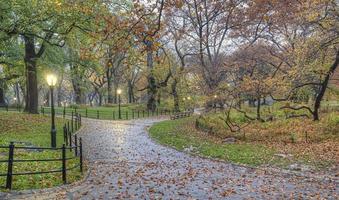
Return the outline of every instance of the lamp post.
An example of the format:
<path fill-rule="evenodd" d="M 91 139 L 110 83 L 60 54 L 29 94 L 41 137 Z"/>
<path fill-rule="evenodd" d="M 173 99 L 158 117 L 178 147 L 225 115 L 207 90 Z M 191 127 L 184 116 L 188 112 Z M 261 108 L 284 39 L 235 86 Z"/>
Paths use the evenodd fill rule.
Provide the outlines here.
<path fill-rule="evenodd" d="M 56 136 L 55 119 L 54 101 L 53 92 L 55 84 L 56 86 L 57 79 L 55 75 L 51 74 L 49 75 L 48 75 L 46 79 L 47 79 L 47 84 L 48 84 L 50 88 L 51 102 L 51 147 L 54 148 L 56 147 Z"/>
<path fill-rule="evenodd" d="M 185 104 L 186 98 L 184 96 L 182 100 L 183 100 L 184 111 L 185 109 L 186 111 L 186 102 Z"/>
<path fill-rule="evenodd" d="M 121 118 L 121 96 L 122 90 L 120 89 L 117 90 L 118 98 L 118 116 L 120 120 Z"/>
<path fill-rule="evenodd" d="M 187 97 L 188 105 L 188 110 L 192 109 L 191 108 L 191 101 L 190 103 L 191 97 L 189 96 Z"/>
<path fill-rule="evenodd" d="M 18 107 L 17 98 L 15 96 L 13 99 L 15 102 L 16 109 L 19 110 Z"/>

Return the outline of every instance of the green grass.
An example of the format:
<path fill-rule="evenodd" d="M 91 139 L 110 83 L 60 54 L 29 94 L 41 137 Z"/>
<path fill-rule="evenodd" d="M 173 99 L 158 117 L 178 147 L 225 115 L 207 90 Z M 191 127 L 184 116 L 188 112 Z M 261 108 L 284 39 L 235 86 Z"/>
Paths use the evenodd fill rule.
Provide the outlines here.
<path fill-rule="evenodd" d="M 251 123 L 239 132 L 232 132 L 226 127 L 224 122 L 218 118 L 219 113 L 209 113 L 204 122 L 208 127 L 203 126 L 199 131 L 195 127 L 195 117 L 161 122 L 156 124 L 150 128 L 150 136 L 160 143 L 166 145 L 173 147 L 181 151 L 186 151 L 191 148 L 190 153 L 196 154 L 205 157 L 216 158 L 235 163 L 253 166 L 270 166 L 288 169 L 290 165 L 296 163 L 305 165 L 316 171 L 326 171 L 333 168 L 337 163 L 337 153 L 338 138 L 339 116 L 337 112 L 322 114 L 322 119 L 318 122 L 314 122 L 310 119 L 303 119 L 299 118 L 291 119 L 282 119 L 271 122 L 261 122 L 255 121 Z M 235 143 L 231 144 L 226 144 L 222 142 L 225 138 L 233 137 L 239 140 Z M 288 157 L 282 157 L 275 154 L 283 154 Z M 305 134 L 307 132 L 307 139 Z"/>
<path fill-rule="evenodd" d="M 274 149 L 270 149 L 265 147 L 261 145 L 253 144 L 242 143 L 230 144 L 224 144 L 213 139 L 208 137 L 203 136 L 202 133 L 197 132 L 194 128 L 194 118 L 187 118 L 183 119 L 160 122 L 151 127 L 149 131 L 151 137 L 160 143 L 166 145 L 170 146 L 182 151 L 186 148 L 193 147 L 193 151 L 191 153 L 206 157 L 222 159 L 230 162 L 252 166 L 256 166 L 264 164 L 269 162 L 272 158 L 275 152 Z"/>
<path fill-rule="evenodd" d="M 8 112 L 0 112 L 0 146 L 8 146 L 10 141 L 23 142 L 30 143 L 34 146 L 39 147 L 50 147 L 50 118 L 37 115 L 32 115 L 20 113 Z M 14 190 L 43 188 L 55 186 L 62 184 L 62 178 L 61 173 L 53 173 L 51 174 L 34 175 L 14 176 L 13 179 L 13 188 Z M 14 163 L 13 172 L 31 172 L 40 171 L 59 170 L 62 166 L 61 161 L 54 161 L 52 162 L 30 162 Z M 21 149 L 15 149 L 14 154 L 14 160 L 25 159 L 44 159 L 61 158 L 61 150 L 56 151 L 46 150 L 40 152 L 23 150 Z M 57 135 L 57 146 L 60 147 L 63 142 L 62 126 L 66 121 L 58 118 L 56 121 Z M 67 177 L 68 182 L 73 182 L 82 178 L 78 168 L 68 172 Z M 0 149 L 0 160 L 8 160 L 8 149 Z M 78 159 L 74 159 L 67 161 L 67 169 L 79 163 Z M 7 173 L 7 163 L 0 163 L 0 173 Z M 5 186 L 6 181 L 6 177 L 0 177 L 0 186 Z M 74 157 L 74 153 L 67 151 L 67 157 Z M 17 146 L 27 146 L 20 144 L 14 144 Z"/>

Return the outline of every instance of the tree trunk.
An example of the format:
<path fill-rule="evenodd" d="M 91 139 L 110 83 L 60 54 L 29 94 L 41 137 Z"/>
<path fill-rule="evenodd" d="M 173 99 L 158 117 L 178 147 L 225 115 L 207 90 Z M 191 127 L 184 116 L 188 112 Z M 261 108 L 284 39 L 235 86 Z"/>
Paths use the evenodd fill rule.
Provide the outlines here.
<path fill-rule="evenodd" d="M 99 102 L 99 106 L 102 106 L 102 101 L 103 97 L 101 93 L 98 92 L 97 95 L 98 93 Z"/>
<path fill-rule="evenodd" d="M 83 96 L 82 91 L 79 85 L 78 84 L 74 84 L 76 85 L 73 85 L 75 96 L 75 103 L 78 104 L 83 104 Z"/>
<path fill-rule="evenodd" d="M 15 93 L 17 100 L 17 104 L 20 105 L 21 105 L 20 91 L 19 84 L 20 83 L 16 82 L 14 88 L 15 86 Z"/>
<path fill-rule="evenodd" d="M 83 77 L 79 73 L 78 67 L 76 66 L 71 66 L 72 74 L 72 84 L 74 92 L 75 98 L 75 103 L 78 104 L 84 104 L 85 102 L 85 98 L 83 94 L 83 92 L 81 86 L 81 82 Z"/>
<path fill-rule="evenodd" d="M 128 80 L 128 102 L 130 103 L 134 103 L 134 99 L 133 86 L 130 80 Z"/>
<path fill-rule="evenodd" d="M 260 120 L 261 118 L 260 113 L 261 103 L 261 99 L 259 96 L 257 99 L 257 120 Z"/>
<path fill-rule="evenodd" d="M 156 81 L 153 72 L 153 42 L 148 40 L 144 43 L 146 43 L 147 49 L 147 62 L 148 74 L 147 81 L 148 79 L 147 98 L 147 109 L 151 111 L 155 111 L 156 109 L 156 98 L 157 90 Z"/>
<path fill-rule="evenodd" d="M 174 110 L 175 112 L 179 112 L 180 111 L 179 104 L 179 97 L 177 91 L 177 79 L 174 79 L 173 83 L 172 81 L 171 90 L 172 90 L 171 92 L 173 97 L 174 105 Z"/>
<path fill-rule="evenodd" d="M 62 103 L 62 92 L 61 94 L 62 89 L 62 85 L 64 76 L 63 71 L 61 74 L 60 81 L 57 88 L 57 104 L 60 108 L 62 106 L 61 101 Z"/>
<path fill-rule="evenodd" d="M 106 70 L 107 84 L 107 103 L 112 104 L 113 104 L 114 100 L 113 99 L 112 84 L 111 68 L 110 67 Z"/>
<path fill-rule="evenodd" d="M 29 36 L 24 36 L 25 46 L 25 59 L 26 85 L 26 99 L 25 112 L 31 113 L 34 114 L 38 114 L 38 96 L 37 77 L 37 69 L 36 64 L 37 58 L 35 53 L 35 49 L 34 38 Z"/>
<path fill-rule="evenodd" d="M 330 68 L 324 80 L 321 85 L 319 90 L 320 90 L 315 99 L 313 115 L 313 119 L 314 121 L 318 121 L 319 119 L 319 111 L 321 103 L 322 100 L 328 86 L 329 82 L 330 79 L 332 75 L 333 75 L 339 64 L 339 51 L 337 51 L 336 57 L 334 62 Z"/>
<path fill-rule="evenodd" d="M 3 87 L 0 85 L 0 106 L 6 105 L 4 91 Z"/>

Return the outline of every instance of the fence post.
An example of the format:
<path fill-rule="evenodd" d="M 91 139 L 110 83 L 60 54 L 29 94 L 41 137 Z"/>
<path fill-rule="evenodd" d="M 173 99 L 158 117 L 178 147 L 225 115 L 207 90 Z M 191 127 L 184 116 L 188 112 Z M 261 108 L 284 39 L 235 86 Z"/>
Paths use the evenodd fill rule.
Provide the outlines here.
<path fill-rule="evenodd" d="M 88 109 L 86 108 L 85 113 L 86 119 L 88 116 Z"/>
<path fill-rule="evenodd" d="M 75 109 L 75 113 L 77 113 L 77 108 L 75 107 L 74 111 Z"/>
<path fill-rule="evenodd" d="M 41 108 L 42 110 L 43 115 L 45 115 L 44 111 L 44 107 Z"/>
<path fill-rule="evenodd" d="M 76 112 L 74 117 L 76 118 L 74 118 L 75 124 L 74 122 L 75 129 L 73 130 L 77 131 L 78 129 L 78 119 L 77 114 Z"/>
<path fill-rule="evenodd" d="M 6 189 L 10 189 L 11 191 L 12 187 L 12 177 L 13 179 L 12 175 L 13 167 L 14 151 L 14 147 L 15 147 L 13 142 L 10 142 L 9 149 L 8 165 L 7 174 L 6 185 Z"/>
<path fill-rule="evenodd" d="M 159 114 L 159 109 L 157 108 L 156 113 L 157 117 Z"/>
<path fill-rule="evenodd" d="M 62 149 L 62 179 L 64 184 L 68 183 L 67 182 L 66 171 L 66 151 L 65 144 L 63 144 Z"/>
<path fill-rule="evenodd" d="M 72 147 L 72 134 L 70 132 L 68 136 L 69 136 L 69 147 Z M 72 148 L 70 148 L 70 153 L 72 150 Z"/>
<path fill-rule="evenodd" d="M 134 110 L 132 110 L 132 119 L 134 119 Z"/>
<path fill-rule="evenodd" d="M 65 120 L 66 111 L 66 107 L 64 107 L 63 112 L 63 117 Z"/>
<path fill-rule="evenodd" d="M 99 119 L 99 110 L 97 110 L 97 119 Z"/>
<path fill-rule="evenodd" d="M 78 151 L 77 142 L 77 134 L 75 134 L 74 137 L 75 143 L 74 141 L 75 145 L 75 156 L 79 155 L 78 154 L 77 149 Z"/>
<path fill-rule="evenodd" d="M 6 107 L 7 113 L 9 111 L 9 107 L 7 103 Z"/>
<path fill-rule="evenodd" d="M 128 121 L 128 111 L 126 111 L 126 118 Z"/>
<path fill-rule="evenodd" d="M 64 141 L 66 144 L 67 146 L 67 132 L 66 123 L 63 128 L 63 131 Z"/>
<path fill-rule="evenodd" d="M 80 119 L 79 123 L 80 121 L 80 127 L 82 124 L 82 116 L 83 115 L 79 114 Z"/>
<path fill-rule="evenodd" d="M 113 120 L 115 120 L 115 111 L 113 111 Z"/>
<path fill-rule="evenodd" d="M 79 129 L 80 125 L 80 120 L 79 113 L 77 113 L 77 131 Z"/>
<path fill-rule="evenodd" d="M 71 118 L 71 131 L 73 134 L 74 130 L 74 113 L 72 109 Z"/>
<path fill-rule="evenodd" d="M 82 143 L 82 139 L 81 136 L 79 141 L 80 145 L 80 170 L 82 174 L 83 171 L 83 158 Z"/>
<path fill-rule="evenodd" d="M 145 111 L 143 110 L 142 114 L 143 112 L 143 119 L 144 117 Z"/>
<path fill-rule="evenodd" d="M 137 113 L 138 119 L 139 117 L 139 109 Z"/>

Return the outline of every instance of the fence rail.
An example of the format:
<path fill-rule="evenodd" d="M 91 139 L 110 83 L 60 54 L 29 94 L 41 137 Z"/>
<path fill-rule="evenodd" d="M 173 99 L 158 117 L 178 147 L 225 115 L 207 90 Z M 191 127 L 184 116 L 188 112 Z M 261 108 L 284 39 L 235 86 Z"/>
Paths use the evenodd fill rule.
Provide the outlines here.
<path fill-rule="evenodd" d="M 6 183 L 5 188 L 12 190 L 13 176 L 32 175 L 40 174 L 57 173 L 62 173 L 62 180 L 65 185 L 67 182 L 67 172 L 74 169 L 79 168 L 80 172 L 83 173 L 83 148 L 81 136 L 78 140 L 77 134 L 73 134 L 81 127 L 81 114 L 77 114 L 72 117 L 71 123 L 67 122 L 64 126 L 63 132 L 64 136 L 64 144 L 60 147 L 53 148 L 49 147 L 33 147 L 19 146 L 15 146 L 14 142 L 10 142 L 9 146 L 0 146 L 0 149 L 8 149 L 8 159 L 4 160 L 0 160 L 0 163 L 7 163 L 7 173 L 0 173 L 0 177 L 5 176 L 6 178 Z M 15 163 L 32 162 L 57 162 L 60 161 L 60 168 L 46 171 L 13 172 L 14 165 Z M 34 150 L 38 150 L 61 151 L 61 158 L 30 159 L 15 159 L 15 149 Z M 69 160 L 78 159 L 79 157 L 79 163 L 67 168 L 66 162 Z M 74 149 L 74 156 L 69 157 L 68 158 L 66 152 L 68 149 L 71 153 Z"/>
<path fill-rule="evenodd" d="M 69 108 L 63 107 L 65 108 L 59 109 L 61 108 L 55 109 L 55 114 L 63 117 L 70 116 L 77 114 L 82 114 L 80 115 L 87 118 L 102 119 L 106 119 L 117 120 L 122 119 L 126 120 L 131 119 L 136 119 L 148 117 L 153 117 L 157 116 L 170 115 L 176 113 L 176 111 L 167 109 L 157 109 L 153 112 L 148 110 L 134 110 L 136 109 L 128 110 L 122 110 L 120 113 L 120 118 L 119 116 L 119 112 L 115 110 L 111 111 L 107 110 L 83 109 Z M 52 112 L 50 107 L 41 107 L 40 109 L 40 113 L 44 115 L 48 115 Z"/>

